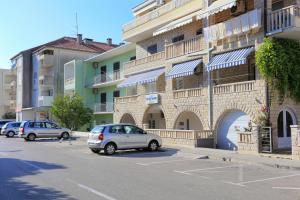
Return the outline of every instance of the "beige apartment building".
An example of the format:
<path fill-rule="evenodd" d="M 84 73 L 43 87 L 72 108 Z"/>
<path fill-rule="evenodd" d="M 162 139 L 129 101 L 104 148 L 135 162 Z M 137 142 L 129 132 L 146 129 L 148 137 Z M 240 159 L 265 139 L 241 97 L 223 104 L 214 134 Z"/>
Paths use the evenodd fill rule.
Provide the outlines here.
<path fill-rule="evenodd" d="M 127 89 L 134 95 L 116 98 L 115 105 L 114 122 L 120 122 L 133 123 L 161 136 L 165 143 L 201 147 L 217 148 L 249 153 L 270 152 L 282 151 L 287 152 L 292 152 L 294 158 L 300 157 L 297 126 L 289 126 L 299 124 L 300 114 L 300 106 L 290 100 L 281 105 L 273 102 L 270 111 L 270 118 L 271 126 L 260 129 L 256 126 L 260 117 L 269 106 L 269 94 L 267 85 L 255 65 L 255 52 L 266 36 L 299 39 L 299 2 L 290 0 L 285 1 L 241 0 L 147 0 L 133 8 L 134 19 L 123 26 L 123 37 L 125 41 L 136 43 L 136 60 L 126 63 L 124 67 L 127 79 L 118 86 Z"/>
<path fill-rule="evenodd" d="M 8 69 L 0 69 L 0 119 L 2 119 L 4 114 L 7 113 L 15 113 L 16 103 L 16 72 L 13 68 L 12 70 Z"/>

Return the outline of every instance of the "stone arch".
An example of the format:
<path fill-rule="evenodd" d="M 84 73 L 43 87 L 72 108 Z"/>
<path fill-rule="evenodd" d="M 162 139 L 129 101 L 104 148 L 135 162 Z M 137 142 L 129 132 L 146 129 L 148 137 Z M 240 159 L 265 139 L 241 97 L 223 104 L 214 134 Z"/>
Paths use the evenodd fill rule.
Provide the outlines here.
<path fill-rule="evenodd" d="M 142 122 L 144 128 L 149 129 L 147 128 L 154 129 L 166 129 L 166 119 L 164 110 L 162 106 L 157 104 L 153 105 L 151 105 L 146 108 L 143 115 Z"/>
<path fill-rule="evenodd" d="M 120 120 L 120 123 L 127 123 L 136 125 L 136 121 L 132 114 L 128 113 L 124 113 L 126 114 L 123 114 Z"/>
<path fill-rule="evenodd" d="M 175 129 L 192 130 L 203 130 L 203 125 L 201 120 L 195 112 L 191 111 L 183 111 L 179 113 L 174 122 L 173 128 Z"/>

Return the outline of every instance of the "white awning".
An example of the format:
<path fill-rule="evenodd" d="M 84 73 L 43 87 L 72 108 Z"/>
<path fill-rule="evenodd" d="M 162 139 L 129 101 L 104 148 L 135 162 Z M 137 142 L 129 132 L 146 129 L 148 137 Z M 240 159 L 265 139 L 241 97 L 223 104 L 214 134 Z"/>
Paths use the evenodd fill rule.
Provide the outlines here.
<path fill-rule="evenodd" d="M 197 17 L 198 20 L 202 19 L 209 16 L 217 13 L 230 8 L 237 5 L 236 4 L 237 0 L 219 0 L 214 2 L 202 13 L 200 13 Z"/>
<path fill-rule="evenodd" d="M 194 22 L 192 21 L 197 21 L 196 16 L 200 15 L 203 11 L 198 11 L 184 17 L 178 19 L 164 26 L 157 30 L 153 33 L 153 36 L 157 36 L 158 35 L 175 29 L 188 24 Z"/>

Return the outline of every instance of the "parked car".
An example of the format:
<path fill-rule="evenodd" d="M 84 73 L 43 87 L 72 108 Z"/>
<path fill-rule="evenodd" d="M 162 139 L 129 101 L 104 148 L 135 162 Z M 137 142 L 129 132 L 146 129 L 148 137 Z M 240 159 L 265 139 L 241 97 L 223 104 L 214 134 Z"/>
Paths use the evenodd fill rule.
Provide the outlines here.
<path fill-rule="evenodd" d="M 12 120 L 0 120 L 0 133 L 1 135 L 1 130 L 3 126 L 7 123 L 12 122 Z"/>
<path fill-rule="evenodd" d="M 23 121 L 20 126 L 19 133 L 18 135 L 26 140 L 30 141 L 34 141 L 37 138 L 59 138 L 68 139 L 70 136 L 71 131 L 68 129 L 59 127 L 58 125 L 52 122 L 46 121 Z"/>
<path fill-rule="evenodd" d="M 8 137 L 15 137 L 13 136 L 18 135 L 20 124 L 21 126 L 21 122 L 10 122 L 6 123 L 2 128 L 1 131 L 1 135 L 6 135 Z"/>
<path fill-rule="evenodd" d="M 109 124 L 107 125 L 100 125 L 95 127 L 89 134 L 87 142 L 88 146 L 93 153 L 98 153 L 103 149 L 105 154 L 110 155 L 115 154 L 116 150 L 125 149 L 148 149 L 152 151 L 156 151 L 162 146 L 162 142 L 161 138 L 157 135 L 149 133 L 131 124 Z"/>

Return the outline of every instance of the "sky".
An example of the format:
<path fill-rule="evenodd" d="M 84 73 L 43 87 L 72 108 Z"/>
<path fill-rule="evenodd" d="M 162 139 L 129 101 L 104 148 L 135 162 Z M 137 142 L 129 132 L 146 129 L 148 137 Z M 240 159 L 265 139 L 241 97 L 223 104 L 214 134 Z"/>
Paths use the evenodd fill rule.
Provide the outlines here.
<path fill-rule="evenodd" d="M 76 37 L 76 11 L 78 16 L 79 33 L 83 34 L 83 38 L 90 38 L 99 41 L 105 42 L 108 37 L 112 38 L 114 43 L 118 43 L 122 42 L 122 25 L 132 20 L 133 16 L 131 10 L 135 6 L 144 0 L 52 0 L 48 1 L 44 0 L 0 0 L 0 68 L 10 68 L 11 63 L 9 59 L 21 51 L 59 38 L 65 36 Z"/>

